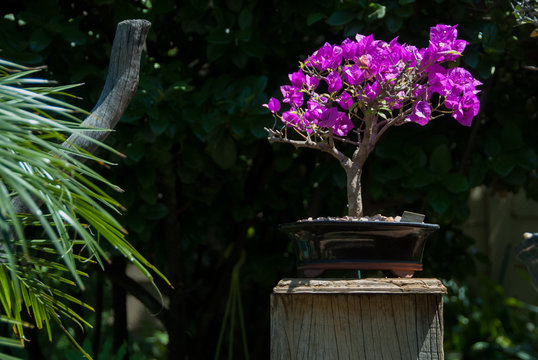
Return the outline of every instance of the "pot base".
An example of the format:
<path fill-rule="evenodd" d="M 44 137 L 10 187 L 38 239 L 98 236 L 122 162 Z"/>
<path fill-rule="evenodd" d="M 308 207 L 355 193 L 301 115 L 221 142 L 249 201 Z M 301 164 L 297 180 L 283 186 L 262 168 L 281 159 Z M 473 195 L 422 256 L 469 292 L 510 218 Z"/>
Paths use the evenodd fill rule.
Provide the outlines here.
<path fill-rule="evenodd" d="M 343 261 L 341 262 L 319 262 L 299 265 L 297 270 L 302 270 L 307 277 L 316 277 L 322 274 L 326 270 L 383 270 L 388 275 L 392 275 L 396 277 L 411 278 L 413 277 L 415 271 L 422 271 L 424 266 L 420 263 L 396 262 L 359 261 Z"/>

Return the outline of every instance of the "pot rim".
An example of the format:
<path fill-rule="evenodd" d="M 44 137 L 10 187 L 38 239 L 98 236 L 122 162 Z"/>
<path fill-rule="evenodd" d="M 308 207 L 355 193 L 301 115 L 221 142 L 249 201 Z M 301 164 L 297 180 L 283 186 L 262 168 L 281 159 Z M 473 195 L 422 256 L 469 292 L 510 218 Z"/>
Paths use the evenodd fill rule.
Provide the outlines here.
<path fill-rule="evenodd" d="M 374 221 L 375 220 L 360 221 L 332 219 L 334 220 L 301 220 L 293 222 L 287 222 L 278 225 L 279 230 L 284 230 L 296 228 L 310 228 L 318 226 L 331 227 L 335 226 L 342 227 L 358 228 L 363 227 L 371 227 L 376 225 L 392 227 L 405 227 L 424 228 L 434 230 L 440 229 L 440 225 L 436 224 L 419 222 L 391 221 L 380 220 Z"/>

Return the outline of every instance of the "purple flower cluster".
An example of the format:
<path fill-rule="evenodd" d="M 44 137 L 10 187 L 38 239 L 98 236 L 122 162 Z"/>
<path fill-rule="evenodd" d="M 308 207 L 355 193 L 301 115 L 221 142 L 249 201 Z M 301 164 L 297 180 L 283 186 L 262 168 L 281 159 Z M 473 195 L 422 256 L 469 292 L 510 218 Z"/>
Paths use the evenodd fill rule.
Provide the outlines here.
<path fill-rule="evenodd" d="M 372 36 L 356 35 L 355 40 L 346 39 L 339 45 L 325 44 L 305 60 L 297 72 L 289 74 L 290 85 L 281 86 L 282 100 L 287 109 L 279 115 L 281 105 L 279 100 L 271 98 L 265 106 L 286 125 L 308 134 L 331 131 L 335 136 L 344 137 L 355 127 L 359 127 L 366 114 L 375 114 L 375 121 L 379 117 L 390 120 L 400 119 L 404 122 L 415 122 L 421 125 L 427 124 L 434 112 L 441 109 L 448 110 L 457 121 L 468 127 L 480 108 L 476 86 L 481 84 L 465 69 L 458 67 L 448 68 L 442 65 L 459 57 L 468 43 L 457 38 L 457 26 L 438 25 L 430 29 L 429 47 L 419 49 L 414 46 L 399 43 L 397 37 L 389 43 L 376 39 Z"/>

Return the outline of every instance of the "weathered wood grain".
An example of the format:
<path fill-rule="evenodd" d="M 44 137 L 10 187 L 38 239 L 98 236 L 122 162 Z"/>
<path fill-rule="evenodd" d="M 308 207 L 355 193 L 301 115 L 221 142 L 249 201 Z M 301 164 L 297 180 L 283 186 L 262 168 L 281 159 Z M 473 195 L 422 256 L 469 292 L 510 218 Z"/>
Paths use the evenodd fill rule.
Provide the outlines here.
<path fill-rule="evenodd" d="M 443 359 L 442 293 L 447 291 L 437 279 L 376 279 L 354 280 L 287 279 L 280 282 L 271 296 L 271 359 L 376 359 Z"/>
<path fill-rule="evenodd" d="M 98 146 L 98 142 L 103 142 L 115 127 L 135 94 L 138 86 L 141 57 L 147 35 L 151 26 L 150 22 L 146 20 L 135 19 L 122 21 L 117 26 L 114 40 L 112 46 L 108 72 L 104 87 L 96 104 L 89 115 L 82 122 L 83 127 L 95 128 L 101 130 L 82 131 L 78 134 L 72 134 L 62 145 L 67 148 L 72 147 L 77 147 L 90 153 L 94 153 Z M 11 200 L 16 213 L 31 213 L 30 209 L 20 196 L 16 196 Z M 84 162 L 86 158 L 81 158 L 77 160 Z"/>
<path fill-rule="evenodd" d="M 118 24 L 112 46 L 107 78 L 97 103 L 87 118 L 83 121 L 82 125 L 99 129 L 104 131 L 89 131 L 84 133 L 85 137 L 74 134 L 67 139 L 63 146 L 76 146 L 93 153 L 97 147 L 96 143 L 86 137 L 103 142 L 110 133 L 110 130 L 114 129 L 136 92 L 138 85 L 141 55 L 145 45 L 145 41 L 152 23 L 146 20 L 137 19 L 123 21 Z"/>
<path fill-rule="evenodd" d="M 402 278 L 382 278 L 360 279 L 313 279 L 292 278 L 288 279 L 282 279 L 273 290 L 274 293 L 370 293 L 416 293 L 439 294 L 446 294 L 446 287 L 438 279 Z"/>

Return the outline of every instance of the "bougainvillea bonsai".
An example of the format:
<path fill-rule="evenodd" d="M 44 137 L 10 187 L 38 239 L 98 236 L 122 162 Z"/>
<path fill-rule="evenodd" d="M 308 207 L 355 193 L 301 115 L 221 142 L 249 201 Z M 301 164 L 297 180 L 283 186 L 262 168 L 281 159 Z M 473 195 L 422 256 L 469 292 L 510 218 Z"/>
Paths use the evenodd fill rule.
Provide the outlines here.
<path fill-rule="evenodd" d="M 372 35 L 356 35 L 355 40 L 346 39 L 339 45 L 325 44 L 300 64 L 300 70 L 289 74 L 290 85 L 281 86 L 282 100 L 286 108 L 281 112 L 281 102 L 273 97 L 265 105 L 275 117 L 275 124 L 271 129 L 267 128 L 269 142 L 279 142 L 324 151 L 335 157 L 345 170 L 347 177 L 348 213 L 349 217 L 361 217 L 363 213 L 361 190 L 361 177 L 364 164 L 382 135 L 392 126 L 413 123 L 424 125 L 438 117 L 450 115 L 462 125 L 470 126 L 480 107 L 476 87 L 481 84 L 467 70 L 453 65 L 468 43 L 457 38 L 457 26 L 437 25 L 431 28 L 428 46 L 424 48 L 399 43 L 397 37 L 389 43 L 374 39 Z"/>

